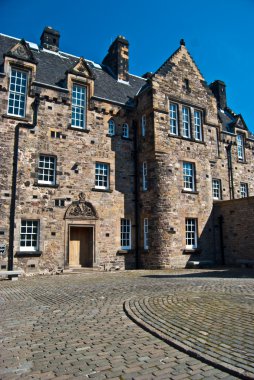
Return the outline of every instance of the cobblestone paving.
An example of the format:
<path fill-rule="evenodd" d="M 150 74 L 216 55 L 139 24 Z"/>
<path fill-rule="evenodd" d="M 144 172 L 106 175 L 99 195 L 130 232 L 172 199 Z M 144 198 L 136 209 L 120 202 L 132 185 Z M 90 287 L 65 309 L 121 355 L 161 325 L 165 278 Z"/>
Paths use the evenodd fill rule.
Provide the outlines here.
<path fill-rule="evenodd" d="M 134 271 L 122 273 L 88 273 L 20 279 L 18 282 L 0 281 L 1 335 L 0 368 L 0 379 L 72 379 L 76 378 L 87 379 L 111 379 L 126 380 L 173 379 L 177 380 L 186 379 L 232 379 L 239 378 L 177 350 L 138 326 L 129 319 L 123 310 L 123 302 L 130 300 L 139 300 L 160 298 L 166 300 L 179 298 L 174 307 L 169 310 L 178 310 L 173 317 L 182 323 L 192 316 L 191 310 L 195 310 L 194 318 L 198 316 L 197 310 L 200 306 L 202 318 L 197 320 L 196 331 L 205 331 L 209 323 L 206 317 L 206 308 L 210 308 L 210 302 L 215 294 L 217 302 L 210 315 L 210 332 L 221 328 L 217 318 L 220 302 L 226 305 L 224 309 L 230 326 L 232 310 L 234 310 L 234 317 L 239 319 L 239 324 L 235 323 L 233 330 L 225 329 L 225 333 L 234 336 L 237 329 L 237 337 L 244 333 L 242 341 L 236 341 L 237 349 L 248 349 L 248 355 L 254 354 L 246 342 L 250 338 L 248 334 L 253 326 L 253 309 L 245 309 L 245 313 L 252 315 L 252 326 L 249 319 L 245 317 L 232 306 L 229 299 L 240 296 L 243 305 L 251 305 L 251 299 L 254 295 L 254 271 L 239 272 L 235 271 L 152 271 Z M 223 344 L 225 338 L 220 332 L 217 336 L 219 345 Z M 192 297 L 201 296 L 206 301 L 201 305 Z M 165 307 L 160 310 L 165 321 Z M 249 356 L 248 363 L 254 362 Z M 204 335 L 200 333 L 198 337 L 202 339 Z"/>

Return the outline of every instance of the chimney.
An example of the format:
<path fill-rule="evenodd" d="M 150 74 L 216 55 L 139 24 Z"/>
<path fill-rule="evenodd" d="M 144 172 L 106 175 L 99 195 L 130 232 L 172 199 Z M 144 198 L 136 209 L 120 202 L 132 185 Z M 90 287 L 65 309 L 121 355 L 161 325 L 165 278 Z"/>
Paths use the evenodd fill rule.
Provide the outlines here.
<path fill-rule="evenodd" d="M 122 36 L 118 36 L 109 48 L 108 52 L 102 63 L 104 65 L 108 67 L 116 78 L 120 80 L 128 82 L 129 80 L 129 42 Z"/>
<path fill-rule="evenodd" d="M 49 50 L 57 52 L 59 51 L 59 45 L 60 33 L 52 28 L 52 27 L 47 26 L 49 27 L 45 27 L 42 34 L 40 38 L 41 43 L 41 47 L 42 47 Z"/>
<path fill-rule="evenodd" d="M 223 110 L 227 107 L 226 94 L 226 86 L 224 82 L 219 80 L 217 80 L 215 81 L 209 85 L 209 86 L 213 93 L 217 101 L 218 107 Z"/>

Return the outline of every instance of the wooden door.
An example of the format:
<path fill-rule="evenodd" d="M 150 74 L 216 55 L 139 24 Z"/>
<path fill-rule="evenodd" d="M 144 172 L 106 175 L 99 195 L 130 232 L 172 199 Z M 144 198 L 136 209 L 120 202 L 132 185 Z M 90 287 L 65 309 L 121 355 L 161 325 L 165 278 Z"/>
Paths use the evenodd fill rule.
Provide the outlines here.
<path fill-rule="evenodd" d="M 78 266 L 89 267 L 93 267 L 93 228 L 89 227 L 71 227 L 70 230 L 69 254 L 69 266 L 77 267 Z"/>
<path fill-rule="evenodd" d="M 69 265 L 72 266 L 80 266 L 80 253 L 81 237 L 82 233 L 81 228 L 77 227 L 71 227 L 70 230 L 70 235 L 69 254 Z"/>

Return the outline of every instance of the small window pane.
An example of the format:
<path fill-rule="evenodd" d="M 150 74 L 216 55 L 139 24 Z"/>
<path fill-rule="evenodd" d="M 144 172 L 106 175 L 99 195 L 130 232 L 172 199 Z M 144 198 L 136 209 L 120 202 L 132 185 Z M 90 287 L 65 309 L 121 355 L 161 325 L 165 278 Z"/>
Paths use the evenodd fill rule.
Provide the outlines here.
<path fill-rule="evenodd" d="M 183 173 L 184 185 L 184 189 L 187 190 L 194 191 L 195 189 L 194 175 L 195 175 L 194 169 L 194 165 L 193 163 L 185 162 L 183 164 Z"/>
<path fill-rule="evenodd" d="M 191 137 L 190 128 L 190 115 L 189 108 L 185 107 L 183 107 L 182 110 L 183 129 L 183 137 L 189 138 Z"/>
<path fill-rule="evenodd" d="M 31 221 L 23 220 L 22 222 L 21 220 L 20 239 L 20 250 L 27 251 L 33 251 L 38 250 L 38 240 L 39 222 L 37 221 Z"/>
<path fill-rule="evenodd" d="M 38 172 L 38 183 L 53 184 L 55 184 L 56 163 L 56 158 L 51 156 L 48 156 L 40 155 L 39 159 Z"/>
<path fill-rule="evenodd" d="M 131 247 L 131 221 L 128 219 L 121 219 L 121 248 L 124 249 L 130 249 Z"/>
<path fill-rule="evenodd" d="M 95 174 L 95 187 L 97 188 L 104 189 L 108 189 L 109 187 L 109 164 L 101 163 L 96 163 Z"/>
<path fill-rule="evenodd" d="M 177 135 L 178 133 L 178 126 L 177 105 L 172 103 L 170 103 L 170 133 L 174 135 Z"/>
<path fill-rule="evenodd" d="M 126 138 L 129 138 L 129 127 L 127 123 L 124 123 L 122 127 L 122 136 Z"/>
<path fill-rule="evenodd" d="M 81 128 L 85 128 L 85 124 L 86 106 L 86 88 L 81 86 L 75 85 L 73 85 L 72 94 L 72 126 L 74 127 Z"/>
<path fill-rule="evenodd" d="M 212 187 L 213 199 L 219 200 L 220 198 L 221 200 L 221 181 L 218 179 L 213 179 L 212 182 Z"/>
<path fill-rule="evenodd" d="M 11 73 L 9 89 L 8 110 L 8 114 L 23 117 L 25 116 L 25 106 L 27 86 L 27 73 L 13 69 L 12 68 Z"/>
<path fill-rule="evenodd" d="M 193 249 L 193 248 L 197 248 L 197 220 L 192 218 L 188 218 L 185 223 L 186 237 L 186 248 Z"/>

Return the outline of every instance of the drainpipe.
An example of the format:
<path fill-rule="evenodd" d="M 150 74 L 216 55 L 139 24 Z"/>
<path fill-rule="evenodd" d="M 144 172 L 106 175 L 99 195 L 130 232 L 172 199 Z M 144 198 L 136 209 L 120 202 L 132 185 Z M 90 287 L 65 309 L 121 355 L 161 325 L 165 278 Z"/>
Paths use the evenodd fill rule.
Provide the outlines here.
<path fill-rule="evenodd" d="M 227 154 L 228 170 L 229 187 L 230 199 L 234 199 L 234 185 L 233 176 L 232 159 L 232 155 L 231 151 L 232 145 L 232 140 L 226 147 Z"/>
<path fill-rule="evenodd" d="M 139 174 L 138 153 L 138 139 L 137 126 L 137 122 L 133 121 L 134 141 L 134 155 L 135 175 L 135 223 L 136 227 L 135 232 L 136 247 L 135 252 L 135 259 L 136 269 L 140 269 L 139 243 L 140 236 L 139 219 Z"/>
<path fill-rule="evenodd" d="M 218 218 L 219 226 L 220 240 L 221 256 L 222 265 L 225 265 L 225 257 L 224 246 L 223 231 L 223 227 L 224 219 L 222 215 L 221 214 Z"/>
<path fill-rule="evenodd" d="M 37 125 L 38 109 L 40 100 L 39 99 L 39 94 L 35 94 L 35 99 L 32 105 L 33 113 L 33 124 L 25 123 L 18 123 L 15 128 L 14 141 L 13 169 L 12 180 L 12 188 L 11 195 L 9 225 L 9 238 L 8 261 L 8 271 L 13 271 L 14 243 L 14 239 L 15 219 L 16 197 L 17 180 L 18 168 L 18 158 L 19 140 L 19 136 L 20 128 L 33 129 Z"/>

